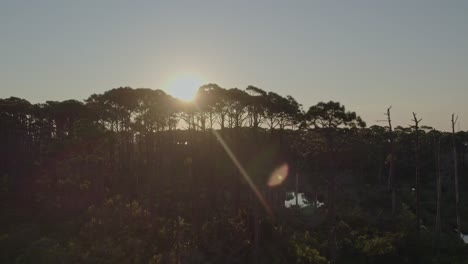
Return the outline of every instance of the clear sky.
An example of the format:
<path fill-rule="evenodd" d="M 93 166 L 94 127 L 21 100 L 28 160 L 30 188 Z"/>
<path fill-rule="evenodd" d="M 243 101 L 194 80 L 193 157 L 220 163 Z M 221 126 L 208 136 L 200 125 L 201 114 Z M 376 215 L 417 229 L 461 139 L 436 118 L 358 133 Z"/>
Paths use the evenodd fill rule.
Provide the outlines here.
<path fill-rule="evenodd" d="M 384 117 L 384 110 L 392 104 L 395 122 L 405 126 L 409 124 L 413 110 L 423 119 L 423 125 L 431 125 L 444 130 L 449 129 L 451 112 L 459 113 L 462 131 L 468 128 L 468 1 L 397 0 L 341 1 L 242 1 L 201 1 L 121 1 L 115 0 L 45 1 L 0 0 L 0 98 L 15 96 L 39 103 L 47 100 L 84 99 L 90 95 L 121 86 L 163 88 L 170 79 L 187 72 L 226 88 L 254 85 L 266 90 L 293 96 L 306 108 L 320 101 L 336 100 L 358 113 L 370 124 Z"/>

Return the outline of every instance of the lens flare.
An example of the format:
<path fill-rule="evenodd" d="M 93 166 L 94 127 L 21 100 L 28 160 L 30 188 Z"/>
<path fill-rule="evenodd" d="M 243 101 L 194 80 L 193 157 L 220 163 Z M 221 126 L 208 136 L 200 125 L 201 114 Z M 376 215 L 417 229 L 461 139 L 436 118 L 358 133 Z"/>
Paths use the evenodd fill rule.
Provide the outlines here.
<path fill-rule="evenodd" d="M 213 130 L 212 132 L 216 137 L 225 151 L 228 155 L 248 184 L 254 193 L 257 197 L 267 213 L 271 216 L 273 216 L 271 209 L 268 204 L 266 200 L 255 184 L 250 177 L 247 172 L 236 157 L 227 144 L 221 136 L 217 131 Z"/>
<path fill-rule="evenodd" d="M 282 184 L 288 176 L 289 168 L 288 164 L 284 163 L 286 164 L 283 164 L 274 170 L 269 179 L 267 185 L 270 187 L 274 187 Z"/>
<path fill-rule="evenodd" d="M 245 169 L 232 151 L 228 145 L 222 137 L 216 130 L 212 130 L 212 132 L 223 148 L 226 153 L 237 168 L 239 171 L 241 175 L 245 180 L 269 216 L 273 217 L 273 215 L 272 211 L 265 198 L 250 177 Z M 200 108 L 199 107 L 195 101 L 194 103 L 198 110 Z"/>

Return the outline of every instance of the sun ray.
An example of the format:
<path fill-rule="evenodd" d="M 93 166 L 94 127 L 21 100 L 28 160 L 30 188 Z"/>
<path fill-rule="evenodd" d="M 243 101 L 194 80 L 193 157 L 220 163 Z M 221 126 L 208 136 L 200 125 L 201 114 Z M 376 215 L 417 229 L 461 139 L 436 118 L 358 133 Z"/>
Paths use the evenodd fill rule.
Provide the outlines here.
<path fill-rule="evenodd" d="M 268 204 L 266 200 L 258 189 L 254 182 L 253 181 L 235 155 L 231 150 L 228 145 L 217 131 L 213 130 L 212 131 L 215 136 L 219 141 L 221 145 L 230 158 L 250 187 L 266 211 L 270 216 L 273 216 L 271 209 Z"/>

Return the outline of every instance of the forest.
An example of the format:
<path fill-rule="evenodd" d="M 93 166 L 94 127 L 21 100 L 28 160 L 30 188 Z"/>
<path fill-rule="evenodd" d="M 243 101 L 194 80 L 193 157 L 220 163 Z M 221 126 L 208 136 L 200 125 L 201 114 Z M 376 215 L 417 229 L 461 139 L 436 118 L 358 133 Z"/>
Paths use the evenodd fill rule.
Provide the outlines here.
<path fill-rule="evenodd" d="M 451 131 L 439 131 L 431 127 L 416 113 L 408 113 L 407 127 L 392 124 L 392 106 L 382 106 L 382 122 L 368 127 L 358 114 L 337 101 L 319 102 L 306 109 L 291 96 L 284 96 L 255 87 L 225 89 L 213 83 L 200 86 L 193 101 L 179 100 L 159 89 L 121 87 L 91 95 L 85 100 L 48 101 L 34 104 L 17 97 L 0 99 L 0 235 L 0 263 L 334 263 L 468 263 L 468 246 L 463 239 L 468 230 L 468 131 L 457 131 L 457 114 L 447 113 L 447 124 L 451 125 Z"/>

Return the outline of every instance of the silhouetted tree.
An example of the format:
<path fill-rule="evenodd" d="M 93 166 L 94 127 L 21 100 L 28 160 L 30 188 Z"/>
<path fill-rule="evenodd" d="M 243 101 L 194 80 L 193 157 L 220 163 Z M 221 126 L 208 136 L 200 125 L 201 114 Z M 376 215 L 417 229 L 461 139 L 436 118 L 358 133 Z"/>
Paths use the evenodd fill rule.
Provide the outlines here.
<path fill-rule="evenodd" d="M 307 127 L 316 129 L 324 138 L 326 143 L 329 167 L 328 178 L 328 197 L 327 201 L 329 232 L 328 241 L 330 258 L 332 263 L 336 263 L 337 254 L 336 250 L 336 215 L 335 210 L 336 172 L 333 168 L 335 167 L 335 155 L 345 140 L 347 138 L 342 134 L 347 134 L 350 130 L 359 127 L 364 127 L 365 124 L 360 117 L 356 115 L 356 113 L 346 111 L 344 106 L 339 103 L 330 101 L 331 102 L 325 103 L 321 102 L 314 106 L 310 107 L 306 114 L 306 123 Z"/>
<path fill-rule="evenodd" d="M 418 237 L 419 237 L 420 233 L 420 227 L 421 223 L 420 216 L 420 173 L 419 171 L 420 169 L 419 158 L 420 154 L 419 152 L 420 146 L 419 127 L 420 129 L 419 124 L 422 120 L 417 118 L 416 113 L 413 112 L 413 117 L 412 121 L 414 122 L 415 142 L 415 179 L 416 185 L 415 187 L 416 191 L 416 229 Z"/>
<path fill-rule="evenodd" d="M 458 120 L 458 116 L 455 117 L 455 114 L 452 114 L 451 122 L 452 132 L 453 157 L 454 171 L 455 196 L 455 208 L 456 214 L 457 232 L 461 232 L 461 228 L 459 206 L 459 194 L 458 163 L 457 146 L 455 130 L 455 126 Z"/>

